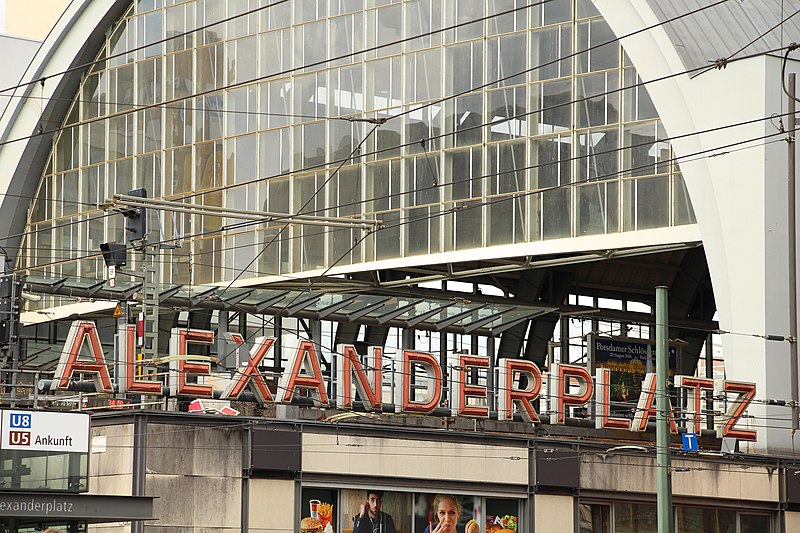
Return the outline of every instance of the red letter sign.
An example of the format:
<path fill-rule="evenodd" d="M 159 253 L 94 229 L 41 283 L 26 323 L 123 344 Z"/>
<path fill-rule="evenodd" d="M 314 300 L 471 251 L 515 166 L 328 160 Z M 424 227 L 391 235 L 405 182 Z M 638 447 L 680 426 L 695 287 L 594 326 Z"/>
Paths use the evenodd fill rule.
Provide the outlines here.
<path fill-rule="evenodd" d="M 259 371 L 259 366 L 267 354 L 272 350 L 275 338 L 260 337 L 248 357 L 247 367 L 241 372 L 237 370 L 228 385 L 219 397 L 224 400 L 237 400 L 243 391 L 250 385 L 258 403 L 262 404 L 274 401 L 271 393 L 264 378 Z M 244 340 L 240 334 L 231 334 L 231 340 L 239 345 L 244 344 Z"/>
<path fill-rule="evenodd" d="M 51 386 L 51 390 L 66 390 L 71 382 L 74 373 L 91 375 L 98 393 L 113 393 L 113 387 L 107 367 L 95 323 L 90 321 L 73 321 L 65 345 L 59 360 Z M 90 352 L 90 360 L 78 360 L 85 342 Z"/>
<path fill-rule="evenodd" d="M 555 363 L 549 371 L 549 379 L 555 380 L 555 394 L 556 416 L 551 418 L 551 423 L 556 424 L 564 424 L 567 413 L 567 405 L 583 406 L 591 399 L 594 387 L 591 376 L 585 367 Z M 578 394 L 570 394 L 569 389 L 570 381 L 577 381 L 579 388 Z"/>
<path fill-rule="evenodd" d="M 366 409 L 382 411 L 382 349 L 378 347 L 370 347 L 366 365 L 372 371 L 368 374 L 361 363 L 355 347 L 351 345 L 339 345 L 337 349 L 337 390 L 336 407 L 342 409 L 351 409 L 353 401 L 352 387 L 354 385 Z M 355 376 L 355 381 L 351 380 Z"/>
<path fill-rule="evenodd" d="M 608 428 L 630 430 L 630 420 L 610 416 L 610 393 L 611 387 L 610 383 L 611 371 L 607 368 L 596 368 L 596 395 L 595 399 L 596 413 L 596 429 L 603 429 Z"/>
<path fill-rule="evenodd" d="M 412 351 L 403 351 L 402 366 L 398 380 L 397 401 L 401 407 L 401 412 L 426 414 L 431 412 L 439 406 L 442 394 L 442 370 L 434 356 L 428 353 Z M 427 392 L 423 400 L 411 399 L 414 370 L 414 364 L 422 366 L 425 370 L 427 385 Z"/>
<path fill-rule="evenodd" d="M 648 422 L 651 416 L 657 416 L 657 410 L 655 406 L 656 394 L 656 373 L 647 373 L 643 383 L 632 425 L 632 430 L 637 431 L 646 431 Z M 672 433 L 677 434 L 677 428 L 674 417 L 671 401 L 668 396 L 667 401 L 670 430 Z"/>
<path fill-rule="evenodd" d="M 705 418 L 702 413 L 703 390 L 708 390 L 713 391 L 715 382 L 711 379 L 698 378 L 689 376 L 679 375 L 675 377 L 676 387 L 687 389 L 687 402 L 686 415 L 687 419 L 692 420 L 695 433 L 700 434 L 702 429 L 702 422 Z"/>
<path fill-rule="evenodd" d="M 722 420 L 717 427 L 717 433 L 718 437 L 731 437 L 748 441 L 756 441 L 756 431 L 752 430 L 745 430 L 737 428 L 736 424 L 740 418 L 745 412 L 755 395 L 756 391 L 756 385 L 752 383 L 722 380 L 715 380 L 715 396 L 727 395 L 729 393 L 738 393 L 737 397 L 730 405 Z"/>
<path fill-rule="evenodd" d="M 498 420 L 513 420 L 513 406 L 515 402 L 519 407 L 519 411 L 523 419 L 530 423 L 538 423 L 540 420 L 534 408 L 533 403 L 538 397 L 541 387 L 541 373 L 537 366 L 530 361 L 515 359 L 500 359 L 498 371 L 499 392 L 498 397 Z M 516 387 L 518 377 L 525 375 L 527 382 L 527 387 L 523 390 Z"/>
<path fill-rule="evenodd" d="M 324 406 L 328 405 L 328 398 L 320 367 L 319 360 L 314 345 L 311 341 L 302 341 L 288 367 L 281 379 L 282 392 L 278 394 L 282 402 L 291 403 L 295 388 L 298 387 L 309 391 L 316 402 Z M 305 371 L 302 375 L 301 369 Z"/>
<path fill-rule="evenodd" d="M 152 380 L 139 380 L 135 379 L 136 346 L 137 326 L 134 324 L 121 324 L 118 331 L 118 338 L 119 348 L 122 353 L 122 363 L 119 368 L 120 372 L 118 383 L 120 393 L 140 393 L 158 395 L 162 395 L 162 385 L 160 381 Z"/>
<path fill-rule="evenodd" d="M 205 330 L 198 330 L 173 328 L 170 340 L 170 355 L 177 358 L 170 361 L 170 386 L 171 394 L 175 396 L 212 397 L 213 393 L 211 385 L 206 385 L 187 383 L 187 374 L 210 375 L 210 363 L 186 361 L 189 343 L 202 344 L 212 344 L 214 340 L 213 332 Z"/>
<path fill-rule="evenodd" d="M 468 399 L 473 398 L 480 398 L 486 401 L 487 395 L 487 387 L 467 382 L 467 375 L 471 368 L 489 368 L 489 357 L 466 355 L 459 355 L 458 366 L 453 369 L 450 382 L 452 413 L 455 417 L 460 415 L 487 418 L 489 414 L 489 407 L 484 405 L 468 405 Z"/>

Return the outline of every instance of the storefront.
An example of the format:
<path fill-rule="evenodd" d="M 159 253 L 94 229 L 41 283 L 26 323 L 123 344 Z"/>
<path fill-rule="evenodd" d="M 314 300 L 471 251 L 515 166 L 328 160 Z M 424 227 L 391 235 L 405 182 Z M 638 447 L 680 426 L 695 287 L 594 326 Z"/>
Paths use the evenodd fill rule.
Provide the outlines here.
<path fill-rule="evenodd" d="M 519 421 L 472 421 L 435 416 L 359 415 L 292 406 L 260 418 L 152 412 L 105 413 L 95 417 L 94 436 L 106 438 L 108 446 L 95 463 L 104 467 L 92 473 L 113 491 L 129 487 L 131 477 L 142 477 L 141 493 L 155 498 L 154 515 L 164 532 L 179 527 L 212 527 L 222 531 L 280 532 L 295 533 L 302 530 L 302 520 L 316 514 L 321 532 L 358 533 L 353 520 L 370 498 L 381 496 L 381 512 L 389 514 L 395 533 L 422 533 L 438 519 L 432 504 L 437 494 L 453 495 L 460 502 L 459 532 L 473 519 L 483 533 L 505 529 L 519 533 L 563 532 L 644 533 L 656 530 L 655 458 L 652 435 L 602 431 L 570 425 L 533 432 L 530 425 Z M 673 452 L 673 487 L 677 531 L 712 533 L 779 533 L 783 522 L 789 532 L 798 519 L 798 494 L 794 472 L 783 459 L 713 453 L 690 454 L 677 451 Z M 388 518 L 376 520 L 379 532 L 390 533 Z M 702 435 L 705 448 L 720 444 L 712 435 Z"/>

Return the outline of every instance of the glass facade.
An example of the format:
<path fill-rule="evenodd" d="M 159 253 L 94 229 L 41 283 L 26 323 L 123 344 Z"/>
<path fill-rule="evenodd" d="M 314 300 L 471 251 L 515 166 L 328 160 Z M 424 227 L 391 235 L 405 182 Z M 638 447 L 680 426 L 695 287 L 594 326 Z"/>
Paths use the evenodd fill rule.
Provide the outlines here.
<path fill-rule="evenodd" d="M 371 261 L 569 237 L 604 234 L 694 223 L 694 213 L 669 143 L 646 89 L 608 26 L 588 0 L 558 0 L 530 6 L 520 0 L 297 0 L 269 6 L 268 0 L 137 0 L 110 33 L 96 63 L 86 74 L 55 144 L 29 215 L 29 227 L 21 266 L 40 274 L 103 278 L 99 243 L 125 240 L 123 218 L 96 209 L 98 201 L 144 186 L 151 197 L 239 209 L 380 219 L 386 227 L 371 234 L 358 229 L 266 222 L 244 224 L 232 218 L 150 211 L 150 241 L 180 245 L 161 252 L 163 283 L 205 283 L 272 274 L 288 274 Z"/>

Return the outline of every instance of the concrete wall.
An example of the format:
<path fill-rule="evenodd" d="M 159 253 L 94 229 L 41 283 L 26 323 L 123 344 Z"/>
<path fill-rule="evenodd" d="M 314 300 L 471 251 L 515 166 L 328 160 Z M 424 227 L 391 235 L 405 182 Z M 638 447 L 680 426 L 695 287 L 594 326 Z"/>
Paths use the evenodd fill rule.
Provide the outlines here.
<path fill-rule="evenodd" d="M 303 472 L 325 473 L 429 479 L 433 476 L 454 481 L 503 483 L 524 485 L 528 483 L 528 453 L 526 447 L 494 446 L 445 442 L 351 436 L 303 433 Z"/>
<path fill-rule="evenodd" d="M 92 437 L 92 446 L 89 461 L 89 493 L 101 495 L 132 495 L 132 485 L 133 459 L 133 427 L 130 423 L 125 425 L 93 426 L 91 431 Z"/>
<path fill-rule="evenodd" d="M 746 501 L 778 502 L 779 497 L 779 474 L 777 470 L 770 470 L 763 466 L 755 466 L 727 463 L 723 464 L 710 461 L 689 461 L 672 459 L 673 472 L 672 479 L 673 494 L 677 496 L 736 499 Z M 600 454 L 592 458 L 588 458 L 583 461 L 581 467 L 581 486 L 583 490 L 590 490 L 655 494 L 657 469 L 654 458 L 629 456 L 612 456 L 604 459 Z M 680 471 L 686 467 L 689 471 Z"/>
<path fill-rule="evenodd" d="M 249 532 L 293 533 L 295 520 L 294 512 L 295 482 L 291 480 L 263 479 L 250 479 L 249 516 Z"/>
<path fill-rule="evenodd" d="M 172 531 L 201 526 L 207 532 L 240 531 L 242 455 L 242 434 L 240 428 L 197 427 L 155 424 L 148 424 L 146 469 L 147 467 L 146 495 L 158 497 L 154 503 L 154 514 L 159 520 L 146 528 L 149 532 Z"/>
<path fill-rule="evenodd" d="M 534 533 L 562 532 L 567 533 L 575 531 L 574 508 L 574 500 L 573 496 L 539 495 L 537 494 L 534 498 L 534 526 L 532 531 Z"/>

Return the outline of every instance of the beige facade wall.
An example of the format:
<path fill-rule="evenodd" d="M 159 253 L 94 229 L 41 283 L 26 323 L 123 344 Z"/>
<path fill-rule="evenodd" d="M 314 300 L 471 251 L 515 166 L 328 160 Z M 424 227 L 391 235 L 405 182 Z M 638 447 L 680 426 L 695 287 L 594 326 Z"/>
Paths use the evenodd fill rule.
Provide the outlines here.
<path fill-rule="evenodd" d="M 788 510 L 785 514 L 785 532 L 800 532 L 800 512 L 788 512 Z"/>
<path fill-rule="evenodd" d="M 497 446 L 431 441 L 351 436 L 303 433 L 302 465 L 305 472 L 429 479 L 434 475 L 451 481 L 507 483 L 523 485 L 528 483 L 528 455 L 526 447 Z"/>
<path fill-rule="evenodd" d="M 534 498 L 534 533 L 563 532 L 567 533 L 575 531 L 574 516 L 574 498 L 570 496 L 542 495 L 537 494 Z"/>
<path fill-rule="evenodd" d="M 210 531 L 241 531 L 242 435 L 241 430 L 213 427 L 148 424 L 146 467 L 147 471 L 146 495 L 157 497 L 154 503 L 154 515 L 159 521 L 148 527 L 149 531 L 176 531 L 200 525 Z"/>
<path fill-rule="evenodd" d="M 5 0 L 6 9 L 5 20 L 5 34 L 27 37 L 32 39 L 43 40 L 47 35 L 70 2 L 70 0 Z"/>
<path fill-rule="evenodd" d="M 736 499 L 746 501 L 779 501 L 779 471 L 762 466 L 722 463 L 711 461 L 689 461 L 672 459 L 672 486 L 674 495 L 681 496 Z M 623 456 L 610 456 L 605 458 L 599 454 L 595 456 L 587 456 L 581 467 L 581 489 L 622 492 L 655 493 L 657 471 L 654 458 L 649 457 Z"/>
<path fill-rule="evenodd" d="M 130 424 L 120 425 L 91 427 L 92 444 L 89 462 L 89 493 L 103 495 L 131 495 L 132 487 L 133 457 L 133 426 Z"/>
<path fill-rule="evenodd" d="M 249 501 L 249 531 L 254 532 L 289 533 L 293 533 L 295 520 L 294 512 L 295 482 L 291 480 L 263 479 L 251 479 L 249 487 L 250 494 Z"/>

